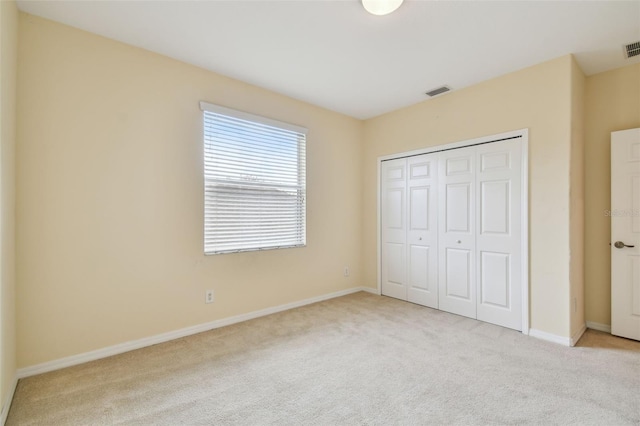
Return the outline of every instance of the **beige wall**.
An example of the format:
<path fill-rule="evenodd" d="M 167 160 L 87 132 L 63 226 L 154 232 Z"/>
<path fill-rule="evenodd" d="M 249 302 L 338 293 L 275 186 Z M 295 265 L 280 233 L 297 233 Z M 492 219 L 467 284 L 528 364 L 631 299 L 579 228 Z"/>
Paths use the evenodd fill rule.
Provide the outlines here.
<path fill-rule="evenodd" d="M 571 325 L 571 336 L 575 336 L 585 327 L 584 303 L 584 191 L 584 119 L 585 77 L 574 58 L 572 58 L 571 67 L 571 152 L 570 175 L 570 212 L 569 216 L 570 224 L 570 302 L 569 308 Z"/>
<path fill-rule="evenodd" d="M 3 412 L 10 407 L 4 405 L 14 384 L 16 368 L 15 278 L 15 174 L 16 106 L 17 52 L 18 12 L 14 1 L 0 1 L 0 406 Z"/>
<path fill-rule="evenodd" d="M 573 58 L 567 56 L 494 79 L 370 120 L 365 123 L 364 188 L 364 218 L 363 249 L 366 285 L 373 287 L 377 285 L 376 229 L 377 225 L 377 158 L 380 156 L 529 127 L 530 267 L 530 326 L 534 329 L 564 337 L 570 337 L 569 308 L 569 266 L 570 262 L 569 231 L 569 174 L 571 134 L 571 86 Z"/>
<path fill-rule="evenodd" d="M 586 223 L 585 246 L 585 276 L 586 320 L 592 322 L 609 326 L 611 322 L 610 293 L 610 219 L 603 213 L 610 208 L 610 132 L 640 127 L 640 63 L 588 77 L 586 83 L 585 122 L 585 138 L 586 142 L 585 159 L 586 174 L 585 219 Z"/>
<path fill-rule="evenodd" d="M 362 122 L 146 51 L 21 13 L 19 46 L 17 204 L 19 219 L 17 233 L 18 309 L 18 364 L 24 367 L 172 330 L 350 288 L 361 286 L 361 232 Z M 307 127 L 308 246 L 304 248 L 212 256 L 203 256 L 202 120 L 198 102 L 203 100 Z M 215 304 L 204 305 L 205 289 L 215 289 Z M 345 264 L 351 266 L 351 277 L 342 277 Z"/>

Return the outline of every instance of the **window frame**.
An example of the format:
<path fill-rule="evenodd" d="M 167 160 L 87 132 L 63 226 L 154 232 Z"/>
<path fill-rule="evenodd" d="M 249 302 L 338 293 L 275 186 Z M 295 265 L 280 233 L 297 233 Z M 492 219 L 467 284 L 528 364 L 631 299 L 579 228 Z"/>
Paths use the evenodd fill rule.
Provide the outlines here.
<path fill-rule="evenodd" d="M 306 247 L 306 141 L 308 130 L 304 127 L 206 102 L 200 101 L 200 108 L 202 112 L 203 186 L 203 247 L 205 255 L 211 255 L 302 247 Z M 249 180 L 244 182 L 235 180 L 228 176 L 229 182 L 207 175 L 207 165 L 211 166 L 207 159 L 207 152 L 212 152 L 211 147 L 207 148 L 207 143 L 214 139 L 207 139 L 207 124 L 215 126 L 215 118 L 207 119 L 207 113 L 234 120 L 244 121 L 252 125 L 265 126 L 289 133 L 296 138 L 296 144 L 297 156 L 295 162 L 298 173 L 297 185 L 269 184 L 264 186 L 259 184 L 251 185 Z M 270 238 L 268 243 L 258 242 L 241 246 L 243 237 L 238 237 L 237 246 L 230 248 L 221 248 L 221 243 L 212 242 L 211 233 L 215 233 L 215 226 L 207 224 L 216 213 L 208 207 L 212 198 L 222 191 L 221 186 L 235 186 L 235 190 L 245 191 L 245 193 L 265 191 L 272 191 L 276 188 L 287 188 L 296 190 L 296 196 L 295 207 L 291 207 L 291 213 L 296 219 L 290 219 L 289 223 L 294 225 L 295 237 L 291 239 L 291 233 L 287 234 L 286 230 L 280 234 L 276 233 L 274 238 Z M 278 244 L 271 242 L 279 237 L 284 242 L 287 236 L 296 243 L 288 244 Z M 265 228 L 255 233 L 257 239 L 266 239 Z M 239 202 L 248 195 L 237 195 Z M 244 210 L 239 210 L 238 215 L 242 214 Z M 255 135 L 260 136 L 259 130 Z M 246 158 L 251 158 L 249 153 Z M 218 188 L 216 189 L 216 179 Z"/>

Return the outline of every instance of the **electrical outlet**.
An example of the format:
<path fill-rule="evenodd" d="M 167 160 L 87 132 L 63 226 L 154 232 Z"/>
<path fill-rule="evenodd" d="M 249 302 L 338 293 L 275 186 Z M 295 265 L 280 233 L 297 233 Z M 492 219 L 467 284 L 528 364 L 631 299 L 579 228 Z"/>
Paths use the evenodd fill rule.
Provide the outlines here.
<path fill-rule="evenodd" d="M 214 301 L 214 291 L 212 290 L 207 290 L 205 294 L 205 302 L 206 304 L 213 303 Z"/>
<path fill-rule="evenodd" d="M 344 277 L 349 277 L 350 273 L 349 267 L 345 265 L 343 273 Z"/>

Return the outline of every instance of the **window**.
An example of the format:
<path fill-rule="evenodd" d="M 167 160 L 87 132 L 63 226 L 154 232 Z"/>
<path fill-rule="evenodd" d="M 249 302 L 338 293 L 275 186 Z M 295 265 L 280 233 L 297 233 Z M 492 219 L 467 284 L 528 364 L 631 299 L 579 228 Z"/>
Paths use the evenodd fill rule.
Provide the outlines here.
<path fill-rule="evenodd" d="M 204 252 L 210 254 L 304 246 L 306 242 L 306 193 L 305 160 L 306 129 L 296 126 L 206 103 L 201 102 L 204 118 Z"/>

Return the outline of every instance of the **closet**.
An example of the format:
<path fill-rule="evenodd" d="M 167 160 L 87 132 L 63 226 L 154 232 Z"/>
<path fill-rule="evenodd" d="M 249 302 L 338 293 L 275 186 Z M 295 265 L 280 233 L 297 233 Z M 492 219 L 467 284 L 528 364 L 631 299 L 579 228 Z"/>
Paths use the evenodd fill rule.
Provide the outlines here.
<path fill-rule="evenodd" d="M 449 312 L 519 330 L 523 329 L 523 286 L 524 276 L 523 247 L 526 240 L 526 224 L 523 219 L 526 205 L 526 190 L 524 186 L 523 143 L 522 135 L 496 141 L 420 154 L 408 154 L 382 160 L 380 167 L 380 268 L 381 294 Z"/>

